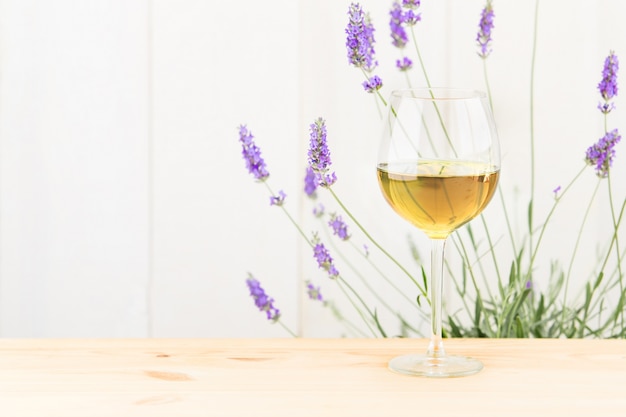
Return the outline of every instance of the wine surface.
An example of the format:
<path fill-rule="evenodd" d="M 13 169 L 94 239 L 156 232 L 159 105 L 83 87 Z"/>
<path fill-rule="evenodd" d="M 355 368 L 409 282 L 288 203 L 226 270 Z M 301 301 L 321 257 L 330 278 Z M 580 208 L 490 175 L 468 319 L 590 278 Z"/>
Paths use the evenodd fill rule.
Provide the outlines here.
<path fill-rule="evenodd" d="M 489 165 L 462 161 L 448 161 L 422 160 L 412 162 L 388 164 L 380 164 L 377 169 L 378 182 L 387 201 L 397 213 L 423 231 L 431 238 L 440 239 L 445 238 L 452 232 L 478 215 L 489 202 L 496 188 L 500 172 Z"/>

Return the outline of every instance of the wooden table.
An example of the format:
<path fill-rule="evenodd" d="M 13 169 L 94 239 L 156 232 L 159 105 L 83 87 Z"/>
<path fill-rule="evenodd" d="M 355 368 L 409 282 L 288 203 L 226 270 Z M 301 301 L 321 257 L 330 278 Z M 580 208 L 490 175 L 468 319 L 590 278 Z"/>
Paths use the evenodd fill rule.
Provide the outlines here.
<path fill-rule="evenodd" d="M 591 417 L 626 416 L 626 340 L 564 340 L 458 339 L 446 340 L 447 353 L 473 356 L 483 361 L 486 367 L 477 375 L 451 379 L 428 379 L 394 374 L 387 369 L 387 362 L 392 356 L 425 350 L 426 340 L 383 339 L 104 339 L 82 340 L 31 339 L 25 340 L 0 339 L 0 417 L 33 416 L 41 417 L 140 416 L 233 416 L 244 417 L 359 416 L 580 416 Z"/>

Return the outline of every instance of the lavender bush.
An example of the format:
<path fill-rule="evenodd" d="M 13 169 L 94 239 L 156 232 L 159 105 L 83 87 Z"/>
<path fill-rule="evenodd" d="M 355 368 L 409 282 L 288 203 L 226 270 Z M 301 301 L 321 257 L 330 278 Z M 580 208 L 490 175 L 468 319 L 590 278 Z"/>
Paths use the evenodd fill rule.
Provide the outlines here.
<path fill-rule="evenodd" d="M 444 333 L 453 337 L 626 337 L 626 292 L 622 262 L 626 254 L 619 233 L 626 205 L 626 198 L 615 195 L 612 170 L 621 136 L 619 128 L 612 125 L 610 115 L 617 110 L 619 59 L 611 50 L 602 66 L 596 117 L 601 118 L 603 129 L 587 148 L 580 151 L 581 168 L 571 180 L 553 188 L 551 205 L 544 218 L 537 218 L 535 188 L 535 134 L 533 122 L 528 137 L 531 151 L 529 165 L 530 198 L 527 204 L 526 218 L 515 223 L 528 225 L 522 237 L 513 232 L 514 222 L 505 189 L 500 186 L 500 209 L 506 225 L 506 233 L 483 216 L 455 233 L 451 239 L 461 264 L 447 264 L 460 307 L 448 310 Z M 239 136 L 246 168 L 256 180 L 265 184 L 270 194 L 270 204 L 280 207 L 311 249 L 311 259 L 328 278 L 324 285 L 316 285 L 307 279 L 305 289 L 310 299 L 327 307 L 345 328 L 347 335 L 380 337 L 395 336 L 423 336 L 419 328 L 429 320 L 421 308 L 429 303 L 427 292 L 428 278 L 415 244 L 410 241 L 408 247 L 415 261 L 414 265 L 403 265 L 372 236 L 339 197 L 333 186 L 339 180 L 333 170 L 329 142 L 334 140 L 322 117 L 311 122 L 307 169 L 304 176 L 303 189 L 314 205 L 313 215 L 320 220 L 320 229 L 307 235 L 288 211 L 285 191 L 274 192 L 269 185 L 269 172 L 250 131 L 244 126 L 239 127 Z M 361 87 L 365 92 L 375 94 L 378 106 L 386 106 L 383 79 L 375 72 L 379 66 L 375 56 L 375 29 L 372 20 L 359 3 L 352 3 L 347 11 L 346 46 L 348 64 L 358 69 L 362 76 Z M 390 45 L 401 53 L 393 68 L 406 75 L 407 86 L 412 87 L 408 73 L 419 70 L 426 84 L 431 86 L 416 34 L 416 28 L 423 19 L 420 0 L 390 1 L 389 16 Z M 605 187 L 608 200 L 601 202 L 610 220 L 611 232 L 598 241 L 597 266 L 576 294 L 572 295 L 573 264 L 579 252 L 583 232 L 588 226 L 588 213 L 597 200 L 599 187 Z M 583 214 L 576 241 L 570 259 L 548 259 L 552 266 L 549 276 L 537 276 L 537 263 L 543 253 L 546 236 L 560 231 L 549 227 L 560 210 L 578 210 Z M 485 86 L 493 109 L 492 93 L 487 73 L 488 58 L 498 50 L 494 43 L 496 15 L 492 1 L 488 0 L 477 14 L 476 51 L 478 64 L 481 60 Z M 566 196 L 583 177 L 595 174 L 597 181 L 588 201 L 568 208 L 563 206 Z M 279 322 L 280 314 L 260 288 L 260 284 L 250 276 L 247 282 L 256 305 L 273 322 Z M 387 286 L 384 292 L 415 307 L 409 318 L 365 278 L 364 268 L 376 272 L 377 280 Z M 336 302 L 322 295 L 325 284 L 336 285 L 360 321 L 354 322 L 341 312 Z M 534 48 L 532 54 L 530 98 L 530 116 L 534 111 Z M 413 289 L 408 293 L 388 271 L 392 267 L 394 277 L 403 276 Z M 329 211 L 320 203 L 322 193 L 331 200 L 337 211 Z M 356 264 L 343 255 L 347 251 L 358 254 L 360 261 Z M 379 319 L 382 311 L 395 319 L 393 323 Z M 510 246 L 502 250 L 501 240 L 508 240 Z M 370 252 L 375 250 L 379 256 L 374 260 Z M 343 260 L 341 267 L 337 266 L 337 259 Z M 385 258 L 385 266 L 377 263 Z"/>

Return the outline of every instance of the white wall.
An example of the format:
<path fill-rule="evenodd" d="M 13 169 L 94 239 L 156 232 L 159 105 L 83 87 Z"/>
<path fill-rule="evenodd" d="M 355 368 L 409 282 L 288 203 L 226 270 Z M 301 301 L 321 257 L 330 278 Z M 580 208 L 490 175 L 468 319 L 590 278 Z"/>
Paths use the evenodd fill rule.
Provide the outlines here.
<path fill-rule="evenodd" d="M 326 310 L 302 298 L 302 279 L 311 279 L 349 310 L 336 288 L 317 270 L 309 250 L 278 208 L 269 206 L 267 190 L 244 171 L 236 129 L 243 122 L 252 130 L 269 166 L 271 187 L 288 193 L 287 208 L 309 232 L 318 227 L 310 215 L 311 203 L 301 196 L 309 125 L 318 115 L 326 118 L 332 155 L 339 180 L 334 189 L 362 222 L 390 250 L 416 270 L 406 248 L 406 235 L 412 235 L 426 256 L 429 242 L 395 216 L 380 197 L 373 172 L 379 117 L 373 99 L 360 90 L 361 74 L 347 65 L 344 32 L 349 1 L 326 0 L 216 1 L 81 1 L 3 0 L 0 4 L 0 337 L 94 336 L 221 337 L 287 335 L 280 327 L 268 325 L 249 299 L 244 280 L 251 271 L 275 299 L 288 327 L 311 336 L 343 334 Z M 626 55 L 626 33 L 621 21 L 626 4 L 618 0 L 586 1 L 544 0 L 540 5 L 536 74 L 537 218 L 541 218 L 551 204 L 552 190 L 566 181 L 580 168 L 585 149 L 601 136 L 597 89 L 604 58 L 610 49 Z M 503 153 L 502 187 L 528 201 L 529 74 L 534 2 L 495 1 L 494 51 L 488 65 Z M 475 54 L 474 40 L 482 1 L 474 0 L 423 1 L 423 20 L 416 29 L 432 83 L 483 87 L 482 66 Z M 385 94 L 404 83 L 392 66 L 397 54 L 388 42 L 388 1 L 362 1 L 374 19 Z M 555 250 L 550 256 L 567 256 L 579 213 L 572 209 L 560 212 L 545 246 Z M 582 206 L 595 179 L 590 169 L 578 190 L 563 204 Z M 618 127 L 626 126 L 626 106 L 620 96 L 610 122 Z M 606 209 L 600 205 L 594 213 L 591 231 L 606 232 Z M 613 178 L 624 178 L 623 156 L 619 147 Z M 522 229 L 526 206 L 517 207 L 517 227 Z M 624 196 L 624 181 L 615 180 L 616 196 Z M 489 206 L 490 216 L 498 216 L 499 204 Z M 413 73 L 414 84 L 424 83 L 420 73 Z M 372 273 L 368 278 L 374 287 L 381 285 Z M 586 247 L 580 254 L 592 254 L 596 247 Z M 354 231 L 357 244 L 364 239 Z"/>
<path fill-rule="evenodd" d="M 104 335 L 121 336 L 144 335 L 147 309 L 145 289 L 148 281 L 148 166 L 149 160 L 148 47 L 147 2 L 8 1 L 2 2 L 0 40 L 0 328 L 4 336 L 89 336 Z"/>

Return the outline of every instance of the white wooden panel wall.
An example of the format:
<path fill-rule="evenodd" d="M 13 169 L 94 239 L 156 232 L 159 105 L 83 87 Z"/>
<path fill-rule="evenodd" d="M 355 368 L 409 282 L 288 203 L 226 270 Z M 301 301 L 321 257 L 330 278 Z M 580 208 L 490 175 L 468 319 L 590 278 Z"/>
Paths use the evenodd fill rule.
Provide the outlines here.
<path fill-rule="evenodd" d="M 248 271 L 254 273 L 276 300 L 291 328 L 297 329 L 298 258 L 294 235 L 273 232 L 286 221 L 269 203 L 268 193 L 246 173 L 238 142 L 238 124 L 247 123 L 262 147 L 273 148 L 264 152 L 272 174 L 288 180 L 275 186 L 290 193 L 290 209 L 299 212 L 294 173 L 298 160 L 284 155 L 296 155 L 297 93 L 296 53 L 297 23 L 295 1 L 240 2 L 236 5 L 200 1 L 164 2 L 3 1 L 1 11 L 0 200 L 0 336 L 219 336 L 283 334 L 277 327 L 268 327 L 248 296 L 245 281 Z"/>
<path fill-rule="evenodd" d="M 311 279 L 334 297 L 332 286 L 316 268 L 310 252 L 277 207 L 269 207 L 267 191 L 246 173 L 237 141 L 237 126 L 243 122 L 252 130 L 268 164 L 272 188 L 288 193 L 287 209 L 302 222 L 307 233 L 318 227 L 310 215 L 311 204 L 301 196 L 309 124 L 318 116 L 326 117 L 332 154 L 339 181 L 334 188 L 365 226 L 397 256 L 410 265 L 405 236 L 412 235 L 426 256 L 429 243 L 391 212 L 379 194 L 373 173 L 379 116 L 372 98 L 361 91 L 361 75 L 347 64 L 344 44 L 349 0 L 287 0 L 222 2 L 193 0 L 95 1 L 0 1 L 0 336 L 283 336 L 281 328 L 268 325 L 249 299 L 244 280 L 251 271 L 275 299 L 288 326 L 312 337 L 342 334 L 328 312 L 307 301 L 300 302 L 302 279 Z M 585 1 L 541 0 L 536 88 L 540 95 L 536 115 L 539 178 L 535 192 L 543 198 L 577 171 L 586 147 L 598 139 L 601 126 L 595 106 L 602 63 L 610 48 L 626 61 L 626 38 L 621 20 L 626 8 L 620 0 Z M 496 26 L 489 68 L 503 150 L 503 185 L 519 191 L 520 201 L 527 201 L 528 86 L 534 2 L 495 1 Z M 432 83 L 483 88 L 482 69 L 473 46 L 482 0 L 422 1 L 422 20 L 416 30 Z M 388 1 L 361 1 L 374 20 L 385 93 L 405 84 L 392 67 L 397 55 L 388 43 Z M 564 231 L 545 243 L 558 253 L 572 237 L 568 212 L 561 212 L 554 225 Z M 626 102 L 620 97 L 611 123 L 626 130 Z M 593 174 L 566 203 L 584 202 Z M 602 230 L 603 207 L 596 208 L 593 232 Z M 615 177 L 624 178 L 622 151 L 618 149 Z M 537 205 L 537 217 L 549 207 L 549 197 Z M 624 184 L 617 183 L 616 195 L 624 195 Z M 412 82 L 424 84 L 418 71 Z M 527 208 L 519 205 L 520 219 Z"/>
<path fill-rule="evenodd" d="M 238 138 L 238 126 L 245 123 L 254 135 L 270 172 L 269 182 L 276 191 L 283 189 L 288 194 L 286 208 L 298 215 L 298 192 L 300 183 L 295 173 L 299 167 L 297 57 L 297 3 L 290 0 L 250 1 L 231 3 L 186 0 L 182 1 L 153 1 L 154 40 L 153 74 L 154 138 L 154 334 L 158 336 L 239 336 L 286 335 L 278 326 L 269 326 L 250 298 L 245 283 L 248 273 L 254 274 L 282 312 L 286 324 L 296 332 L 298 321 L 298 238 L 278 207 L 269 207 L 269 192 L 246 171 Z"/>
<path fill-rule="evenodd" d="M 28 1 L 3 1 L 1 10 L 0 53 L 0 323 L 3 336 L 135 336 L 146 335 L 147 306 L 145 289 L 148 279 L 148 102 L 148 47 L 147 2 Z"/>

